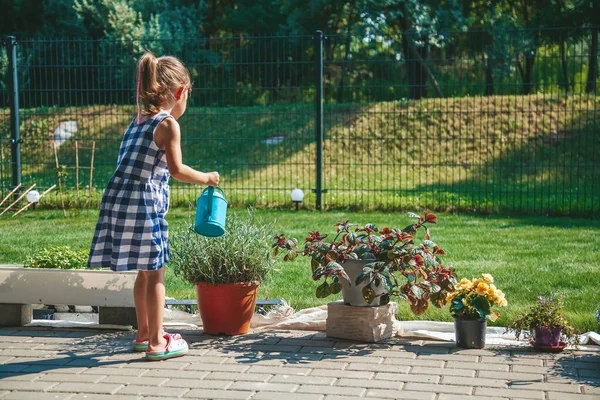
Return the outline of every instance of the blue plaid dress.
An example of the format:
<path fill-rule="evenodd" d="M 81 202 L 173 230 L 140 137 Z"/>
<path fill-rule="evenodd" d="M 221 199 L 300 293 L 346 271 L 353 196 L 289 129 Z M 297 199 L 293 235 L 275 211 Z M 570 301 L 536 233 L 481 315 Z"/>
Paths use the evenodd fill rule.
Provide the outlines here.
<path fill-rule="evenodd" d="M 143 270 L 158 270 L 169 260 L 168 225 L 164 217 L 168 210 L 169 200 L 169 174 L 164 151 L 159 149 L 154 141 L 154 132 L 159 123 L 170 115 L 163 113 L 151 117 L 138 125 L 135 119 L 124 134 L 120 149 L 117 168 L 109 182 L 102 198 L 99 217 L 92 243 L 88 263 L 89 268 L 110 268 L 114 271 Z"/>

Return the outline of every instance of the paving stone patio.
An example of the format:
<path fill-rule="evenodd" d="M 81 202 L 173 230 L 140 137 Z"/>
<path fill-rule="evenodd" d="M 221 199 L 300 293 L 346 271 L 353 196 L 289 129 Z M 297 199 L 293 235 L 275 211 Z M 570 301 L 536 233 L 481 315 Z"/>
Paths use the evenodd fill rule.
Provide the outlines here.
<path fill-rule="evenodd" d="M 204 335 L 198 330 L 178 330 L 190 344 L 190 353 L 185 357 L 159 362 L 146 362 L 141 354 L 130 353 L 129 348 L 134 332 L 117 332 L 36 328 L 0 329 L 0 400 L 17 399 L 128 399 L 167 399 L 171 398 L 321 400 L 370 398 L 375 399 L 473 400 L 528 399 L 551 400 L 585 400 L 600 399 L 600 352 L 569 351 L 560 354 L 538 353 L 519 347 L 494 346 L 481 350 L 460 350 L 451 343 L 396 339 L 377 344 L 367 344 L 349 341 L 329 339 L 322 332 L 274 331 L 249 334 L 237 337 L 219 337 Z"/>

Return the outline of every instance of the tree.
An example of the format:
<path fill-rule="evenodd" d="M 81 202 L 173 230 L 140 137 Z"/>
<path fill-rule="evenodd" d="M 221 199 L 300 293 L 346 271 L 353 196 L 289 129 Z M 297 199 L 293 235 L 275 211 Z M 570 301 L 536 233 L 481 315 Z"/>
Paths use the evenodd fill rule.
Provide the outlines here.
<path fill-rule="evenodd" d="M 237 36 L 248 35 L 271 35 L 279 33 L 286 20 L 286 16 L 281 13 L 281 5 L 279 1 L 238 0 L 235 4 L 226 5 L 224 10 L 214 22 L 219 29 L 233 34 Z"/>
<path fill-rule="evenodd" d="M 597 1 L 581 0 L 575 0 L 575 21 L 584 26 L 589 27 L 590 38 L 588 62 L 588 68 L 586 80 L 586 93 L 595 93 L 597 90 L 598 68 L 599 44 L 600 8 L 600 3 Z"/>
<path fill-rule="evenodd" d="M 596 84 L 597 79 L 598 75 L 598 55 L 599 47 L 598 38 L 599 30 L 596 26 L 590 29 L 591 34 L 591 43 L 589 55 L 588 70 L 587 78 L 586 83 L 586 93 L 595 93 L 597 89 Z"/>
<path fill-rule="evenodd" d="M 517 63 L 518 69 L 521 75 L 523 87 L 523 94 L 527 95 L 532 93 L 534 84 L 533 81 L 533 69 L 541 38 L 539 28 L 543 26 L 544 14 L 547 5 L 544 0 L 510 0 L 509 3 L 514 14 L 518 19 L 520 26 L 525 34 L 521 41 L 521 47 L 517 57 Z"/>
<path fill-rule="evenodd" d="M 545 26 L 541 31 L 541 41 L 549 46 L 558 45 L 559 49 L 561 65 L 560 72 L 557 80 L 561 88 L 568 92 L 570 90 L 571 84 L 569 77 L 567 57 L 567 45 L 570 41 L 575 40 L 581 37 L 577 30 L 557 29 L 552 29 L 558 27 L 563 28 L 567 26 L 572 26 L 575 16 L 575 2 L 572 0 L 551 0 L 546 5 L 544 9 L 543 18 Z"/>
<path fill-rule="evenodd" d="M 510 8 L 506 2 L 498 0 L 481 0 L 479 1 L 462 1 L 464 5 L 464 14 L 469 22 L 469 27 L 472 34 L 477 34 L 481 40 L 464 44 L 473 51 L 480 53 L 485 67 L 485 95 L 490 96 L 495 94 L 505 78 L 511 74 L 513 67 L 511 63 L 514 50 L 513 37 L 517 35 L 517 21 Z"/>
<path fill-rule="evenodd" d="M 180 53 L 184 42 L 180 39 L 198 36 L 200 23 L 198 10 L 193 6 L 181 1 L 172 1 L 167 4 L 156 0 L 139 0 L 135 1 L 121 0 L 75 0 L 74 8 L 87 29 L 90 36 L 97 39 L 103 38 L 115 40 L 129 47 L 136 57 L 145 48 L 152 50 L 157 53 L 171 52 Z"/>
<path fill-rule="evenodd" d="M 30 38 L 36 36 L 50 38 L 70 36 L 75 37 L 80 37 L 86 33 L 82 23 L 78 19 L 73 7 L 74 0 L 48 0 L 44 1 L 32 0 L 0 0 L 0 9 L 3 11 L 0 14 L 0 35 L 16 35 L 20 38 Z"/>
<path fill-rule="evenodd" d="M 410 98 L 417 99 L 427 96 L 427 82 L 429 81 L 434 87 L 438 96 L 443 95 L 432 73 L 427 64 L 427 59 L 432 48 L 441 48 L 448 44 L 450 35 L 443 35 L 444 31 L 465 28 L 467 22 L 463 14 L 463 9 L 457 0 L 365 0 L 366 8 L 372 20 L 377 20 L 380 15 L 384 17 L 387 33 L 401 33 L 403 59 L 406 66 L 407 78 Z"/>

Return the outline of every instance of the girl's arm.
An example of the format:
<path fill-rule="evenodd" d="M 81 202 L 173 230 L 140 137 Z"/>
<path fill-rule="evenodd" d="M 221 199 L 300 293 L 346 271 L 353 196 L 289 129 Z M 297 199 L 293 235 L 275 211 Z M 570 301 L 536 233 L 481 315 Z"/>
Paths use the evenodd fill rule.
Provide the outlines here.
<path fill-rule="evenodd" d="M 172 177 L 181 182 L 205 185 L 218 186 L 220 178 L 218 172 L 213 172 L 205 173 L 194 169 L 182 163 L 181 142 L 181 137 L 179 124 L 172 118 L 165 118 L 158 126 L 154 134 L 154 140 L 158 147 L 165 151 L 169 172 Z"/>

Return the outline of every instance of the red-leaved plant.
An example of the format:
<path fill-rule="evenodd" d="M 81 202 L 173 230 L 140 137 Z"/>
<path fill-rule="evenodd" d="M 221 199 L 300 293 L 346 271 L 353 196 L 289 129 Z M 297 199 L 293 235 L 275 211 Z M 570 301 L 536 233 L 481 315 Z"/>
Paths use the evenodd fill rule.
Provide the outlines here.
<path fill-rule="evenodd" d="M 419 315 L 424 313 L 430 303 L 437 307 L 443 307 L 446 303 L 447 293 L 453 291 L 456 284 L 456 275 L 452 268 L 443 267 L 439 256 L 445 252 L 432 241 L 427 224 L 434 224 L 438 221 L 436 215 L 425 212 L 424 217 L 414 213 L 408 213 L 409 217 L 416 218 L 417 222 L 409 225 L 402 229 L 385 227 L 380 230 L 373 224 L 362 225 L 352 224 L 347 221 L 336 224 L 336 235 L 331 242 L 326 242 L 327 235 L 316 231 L 310 232 L 305 239 L 304 250 L 300 253 L 297 249 L 297 239 L 288 239 L 283 235 L 276 236 L 273 246 L 273 256 L 277 255 L 279 251 L 288 251 L 283 260 L 290 261 L 296 258 L 298 254 L 311 257 L 312 278 L 316 281 L 324 277 L 324 281 L 316 290 L 317 297 L 321 298 L 341 292 L 340 279 L 346 279 L 350 285 L 369 282 L 361 291 L 366 303 L 372 303 L 376 296 L 374 288 L 384 284 L 386 290 L 380 300 L 380 304 L 387 304 L 392 296 L 396 296 L 407 301 L 413 313 Z M 357 277 L 355 282 L 351 282 L 343 267 L 343 262 L 348 259 L 372 260 Z M 417 232 L 422 228 L 425 233 L 425 239 L 419 244 L 415 243 Z"/>

